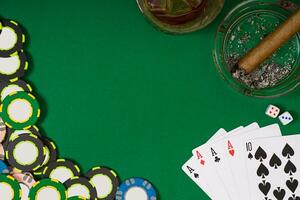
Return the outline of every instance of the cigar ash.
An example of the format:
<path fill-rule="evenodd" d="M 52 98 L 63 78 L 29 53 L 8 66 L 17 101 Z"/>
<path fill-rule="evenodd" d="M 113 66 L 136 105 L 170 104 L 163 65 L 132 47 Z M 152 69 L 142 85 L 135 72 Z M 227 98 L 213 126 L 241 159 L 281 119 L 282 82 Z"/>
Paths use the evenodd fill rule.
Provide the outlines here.
<path fill-rule="evenodd" d="M 283 21 L 280 19 L 268 16 L 256 14 L 250 17 L 242 23 L 232 29 L 226 47 L 226 60 L 229 70 L 232 71 L 232 76 L 236 79 L 252 89 L 260 89 L 273 87 L 280 83 L 290 75 L 297 59 L 298 53 L 298 49 L 297 38 L 293 38 L 287 43 L 279 49 L 253 72 L 249 74 L 247 74 L 241 69 L 232 70 L 237 64 L 240 59 L 250 50 L 254 47 L 265 37 L 275 29 Z"/>

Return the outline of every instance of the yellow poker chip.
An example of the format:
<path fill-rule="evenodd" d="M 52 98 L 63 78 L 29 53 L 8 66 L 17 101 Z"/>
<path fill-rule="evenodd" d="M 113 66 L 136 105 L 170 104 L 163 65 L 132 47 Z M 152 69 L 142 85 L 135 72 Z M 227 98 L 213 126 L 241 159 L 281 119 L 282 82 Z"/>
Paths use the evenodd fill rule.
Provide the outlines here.
<path fill-rule="evenodd" d="M 18 200 L 20 200 L 22 192 L 19 184 L 12 176 L 8 175 L 6 175 L 2 174 L 1 176 L 0 174 L 0 193 L 1 199 Z"/>
<path fill-rule="evenodd" d="M 6 125 L 10 128 L 17 129 L 27 129 L 34 125 L 37 121 L 40 116 L 40 108 L 38 102 L 35 97 L 31 94 L 26 92 L 17 92 L 15 93 L 9 94 L 4 100 L 1 106 L 1 112 L 2 110 L 1 116 Z"/>

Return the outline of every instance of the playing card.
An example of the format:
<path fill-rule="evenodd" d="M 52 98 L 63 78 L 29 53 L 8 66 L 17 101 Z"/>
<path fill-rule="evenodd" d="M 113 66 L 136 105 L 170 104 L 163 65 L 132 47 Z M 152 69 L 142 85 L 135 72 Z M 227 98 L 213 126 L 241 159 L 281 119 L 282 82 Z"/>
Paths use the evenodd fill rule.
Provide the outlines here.
<path fill-rule="evenodd" d="M 230 200 L 229 196 L 225 188 L 223 183 L 214 169 L 212 163 L 209 161 L 210 151 L 206 150 L 209 148 L 210 144 L 211 143 L 207 143 L 194 149 L 193 152 L 193 156 L 195 157 L 197 161 L 195 169 L 200 173 L 205 180 L 206 183 L 213 193 L 214 198 L 212 199 L 219 200 Z M 230 134 L 234 133 L 234 132 L 242 129 L 244 127 L 239 127 L 228 133 Z M 217 140 L 224 138 L 227 135 L 218 138 Z M 216 158 L 217 160 L 217 156 L 216 154 Z"/>
<path fill-rule="evenodd" d="M 225 153 L 225 162 L 228 164 L 234 179 L 235 183 L 237 183 L 236 188 L 237 191 L 240 198 L 245 200 L 249 199 L 249 194 L 248 185 L 247 181 L 240 181 L 243 180 L 247 180 L 247 173 L 245 167 L 245 161 L 243 157 L 244 155 L 243 153 L 246 149 L 246 145 L 245 141 L 248 140 L 258 138 L 263 138 L 270 137 L 281 136 L 281 132 L 279 127 L 278 124 L 273 124 L 275 125 L 272 125 L 257 129 L 241 135 L 234 137 L 228 138 L 227 143 L 231 143 L 229 144 L 234 147 L 234 155 L 232 155 L 228 149 L 225 144 L 223 149 L 223 153 Z M 250 153 L 249 156 L 251 157 Z"/>
<path fill-rule="evenodd" d="M 300 200 L 300 190 L 299 186 L 300 176 L 299 168 L 300 158 L 300 135 L 294 135 L 292 136 L 276 137 L 251 140 L 246 142 L 247 150 L 244 151 L 244 158 L 246 158 L 247 173 L 249 178 L 250 200 Z"/>
<path fill-rule="evenodd" d="M 229 139 L 235 137 L 242 135 L 244 135 L 248 132 L 252 130 L 258 129 L 259 127 L 257 123 L 253 123 L 249 125 L 242 129 L 236 130 L 230 133 L 224 138 L 224 137 L 213 142 L 208 145 L 207 148 L 202 148 L 202 150 L 203 154 L 208 155 L 209 155 L 207 159 L 208 161 L 209 166 L 211 170 L 215 171 L 222 183 L 223 183 L 226 190 L 230 199 L 231 200 L 240 200 L 239 194 L 236 188 L 237 183 L 235 181 L 232 174 L 228 164 L 225 159 L 225 153 L 223 150 L 228 147 L 228 151 L 234 156 L 235 150 L 232 144 L 230 144 Z"/>
<path fill-rule="evenodd" d="M 201 177 L 201 172 L 199 172 L 196 168 L 196 167 L 198 160 L 196 159 L 192 156 L 182 167 L 182 169 L 186 174 L 188 176 L 207 194 L 211 199 L 215 199 L 214 198 L 213 194 L 206 183 L 204 177 Z M 227 133 L 224 129 L 220 129 L 207 143 L 211 142 L 216 139 L 216 138 L 221 137 Z"/>

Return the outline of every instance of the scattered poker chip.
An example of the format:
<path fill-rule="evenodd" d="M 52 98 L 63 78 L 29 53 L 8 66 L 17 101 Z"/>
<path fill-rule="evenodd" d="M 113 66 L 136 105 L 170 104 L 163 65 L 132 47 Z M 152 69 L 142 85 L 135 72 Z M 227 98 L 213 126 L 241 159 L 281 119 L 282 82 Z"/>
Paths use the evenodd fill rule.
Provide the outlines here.
<path fill-rule="evenodd" d="M 29 196 L 29 200 L 65 200 L 67 199 L 66 192 L 65 188 L 63 184 L 56 180 L 48 179 L 43 179 L 39 181 L 30 189 Z"/>
<path fill-rule="evenodd" d="M 42 175 L 45 168 L 48 163 L 51 162 L 56 161 L 57 159 L 58 154 L 56 145 L 55 144 L 55 143 L 48 138 L 43 137 L 41 139 L 45 145 L 46 153 L 45 159 L 41 167 L 33 172 L 33 174 L 37 176 L 41 176 Z"/>
<path fill-rule="evenodd" d="M 4 139 L 3 144 L 4 148 L 7 148 L 7 146 L 9 143 L 10 142 L 17 136 L 25 134 L 32 134 L 38 136 L 40 138 L 42 137 L 40 133 L 38 128 L 34 125 L 29 128 L 30 129 L 15 130 L 11 128 L 8 128 L 7 126 L 5 141 Z"/>
<path fill-rule="evenodd" d="M 120 185 L 116 194 L 116 200 L 156 200 L 157 198 L 156 192 L 153 186 L 147 180 L 140 178 L 130 178 L 125 181 Z"/>
<path fill-rule="evenodd" d="M 2 80 L 9 81 L 14 81 L 18 79 L 19 78 L 24 76 L 25 72 L 28 68 L 28 63 L 27 58 L 24 52 L 21 51 L 9 57 L 0 57 L 0 77 Z M 1 38 L 1 33 L 0 36 Z"/>
<path fill-rule="evenodd" d="M 75 197 L 70 197 L 66 200 L 87 200 L 87 198 L 79 196 L 73 196 Z"/>
<path fill-rule="evenodd" d="M 6 96 L 12 93 L 23 91 L 31 93 L 32 92 L 32 88 L 29 84 L 22 80 L 18 80 L 13 82 L 5 81 L 0 82 L 0 97 L 1 103 L 5 98 Z"/>
<path fill-rule="evenodd" d="M 5 156 L 5 152 L 4 148 L 2 144 L 0 144 L 0 160 L 4 160 Z"/>
<path fill-rule="evenodd" d="M 116 192 L 119 185 L 119 179 L 117 175 L 113 170 L 103 167 L 96 167 L 91 169 L 91 170 L 87 172 L 86 176 L 95 187 L 97 192 L 97 199 L 113 200 L 115 197 Z"/>
<path fill-rule="evenodd" d="M 25 185 L 26 184 L 20 183 L 19 184 L 22 192 L 21 199 L 22 200 L 28 200 L 30 189 L 30 188 Z"/>
<path fill-rule="evenodd" d="M 69 179 L 76 176 L 80 176 L 80 170 L 78 166 L 72 162 L 68 160 L 62 159 L 58 159 L 58 160 L 50 162 L 45 168 L 42 175 L 44 179 L 46 177 L 57 180 L 63 183 Z"/>
<path fill-rule="evenodd" d="M 18 182 L 24 184 L 29 188 L 31 188 L 36 182 L 33 176 L 33 175 L 28 172 L 23 172 L 25 173 L 19 172 L 16 170 L 14 173 L 14 170 L 11 174 Z"/>
<path fill-rule="evenodd" d="M 18 129 L 27 129 L 31 127 L 31 126 L 35 124 L 40 116 L 40 110 L 38 102 L 35 97 L 31 94 L 26 92 L 17 92 L 15 93 L 9 94 L 4 100 L 2 105 L 1 106 L 2 113 L 1 114 L 2 118 L 5 123 L 9 128 Z"/>
<path fill-rule="evenodd" d="M 0 21 L 2 21 L 2 28 L 0 36 L 0 56 L 3 57 L 8 57 L 15 53 L 16 52 L 20 51 L 22 49 L 25 42 L 25 36 L 19 24 L 16 22 L 12 20 L 8 20 L 4 19 Z"/>
<path fill-rule="evenodd" d="M 6 132 L 6 126 L 4 122 L 0 116 L 0 143 L 2 143 L 5 139 L 7 130 Z"/>
<path fill-rule="evenodd" d="M 5 162 L 2 160 L 0 160 L 0 174 L 4 173 L 2 174 L 8 174 L 9 173 L 9 169 Z"/>
<path fill-rule="evenodd" d="M 24 134 L 16 136 L 8 145 L 5 153 L 8 163 L 13 167 L 21 171 L 28 172 L 29 172 L 33 171 L 41 166 L 45 158 L 45 150 L 44 145 L 40 139 L 35 135 L 31 134 Z"/>
<path fill-rule="evenodd" d="M 79 196 L 83 197 L 87 199 L 96 199 L 97 197 L 97 192 L 94 186 L 90 183 L 88 179 L 84 177 L 72 177 L 71 179 L 67 180 L 64 184 L 67 190 L 67 196 L 70 197 Z"/>
<path fill-rule="evenodd" d="M 22 191 L 21 190 L 19 183 L 11 176 L 10 175 L 6 175 L 2 174 L 4 175 L 0 175 L 0 191 L 1 199 L 14 200 L 20 200 Z"/>

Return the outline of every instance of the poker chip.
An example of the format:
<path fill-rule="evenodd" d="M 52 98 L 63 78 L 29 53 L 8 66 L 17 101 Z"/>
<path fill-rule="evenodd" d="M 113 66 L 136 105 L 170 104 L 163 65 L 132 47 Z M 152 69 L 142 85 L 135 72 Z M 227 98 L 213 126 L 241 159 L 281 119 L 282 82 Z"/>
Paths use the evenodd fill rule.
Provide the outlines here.
<path fill-rule="evenodd" d="M 28 63 L 27 58 L 24 52 L 22 51 L 19 52 L 9 57 L 0 57 L 0 77 L 2 80 L 9 81 L 14 81 L 18 79 L 19 78 L 24 76 L 25 72 L 28 68 Z M 0 36 L 1 38 L 1 33 Z"/>
<path fill-rule="evenodd" d="M 29 200 L 66 200 L 67 198 L 66 192 L 65 188 L 63 184 L 56 180 L 50 179 L 43 179 L 39 181 L 30 189 L 29 196 Z"/>
<path fill-rule="evenodd" d="M 68 160 L 62 159 L 58 159 L 58 160 L 50 162 L 45 168 L 42 175 L 44 179 L 46 177 L 60 181 L 62 183 L 63 183 L 69 179 L 76 176 L 80 176 L 80 170 L 78 166 L 72 162 Z"/>
<path fill-rule="evenodd" d="M 21 198 L 21 200 L 28 200 L 30 190 L 25 184 L 19 183 L 22 193 Z"/>
<path fill-rule="evenodd" d="M 84 197 L 79 196 L 73 196 L 75 197 L 70 197 L 66 200 L 88 200 Z"/>
<path fill-rule="evenodd" d="M 8 174 L 9 173 L 9 169 L 5 162 L 2 160 L 0 160 L 0 174 L 4 173 L 2 174 Z"/>
<path fill-rule="evenodd" d="M 24 184 L 29 188 L 31 188 L 36 182 L 33 176 L 33 175 L 28 172 L 23 172 L 25 173 L 19 172 L 16 170 L 14 172 L 14 169 L 11 175 L 20 183 Z"/>
<path fill-rule="evenodd" d="M 26 92 L 18 92 L 10 94 L 4 99 L 2 106 L 1 104 L 1 107 L 2 112 L 1 114 L 2 118 L 5 123 L 9 128 L 18 129 L 27 129 L 29 128 L 36 123 L 40 115 L 40 110 L 38 102 L 35 97 L 31 94 Z"/>
<path fill-rule="evenodd" d="M 91 169 L 91 170 L 87 172 L 86 177 L 88 177 L 91 183 L 95 186 L 97 193 L 97 199 L 113 200 L 115 197 L 116 192 L 119 185 L 119 179 L 117 175 L 113 170 L 103 167 L 96 167 Z"/>
<path fill-rule="evenodd" d="M 21 190 L 19 183 L 11 176 L 9 175 L 0 175 L 0 191 L 1 199 L 10 200 L 20 200 L 22 191 Z"/>
<path fill-rule="evenodd" d="M 45 146 L 46 152 L 45 160 L 44 161 L 41 167 L 32 173 L 37 176 L 41 176 L 42 175 L 44 170 L 46 166 L 49 162 L 52 162 L 57 160 L 57 148 L 54 142 L 52 141 L 48 138 L 43 137 L 42 140 Z"/>
<path fill-rule="evenodd" d="M 5 81 L 0 82 L 0 88 L 1 94 L 0 92 L 0 97 L 1 103 L 5 98 L 5 97 L 12 93 L 19 92 L 23 91 L 31 93 L 32 91 L 32 89 L 30 85 L 24 81 L 22 80 L 18 80 L 13 82 Z"/>
<path fill-rule="evenodd" d="M 67 180 L 64 184 L 67 190 L 67 196 L 70 197 L 78 196 L 83 197 L 87 199 L 96 199 L 97 197 L 97 192 L 94 186 L 90 183 L 88 179 L 84 177 L 72 177 L 71 179 Z"/>
<path fill-rule="evenodd" d="M 4 19 L 0 21 L 2 21 L 2 28 L 0 36 L 0 56 L 3 57 L 8 57 L 15 53 L 16 52 L 20 51 L 22 49 L 25 42 L 25 36 L 19 24 L 16 22 L 12 20 L 8 20 Z"/>
<path fill-rule="evenodd" d="M 7 130 L 6 132 L 6 126 L 4 122 L 0 116 L 0 143 L 2 143 L 5 139 Z"/>
<path fill-rule="evenodd" d="M 4 148 L 2 144 L 0 144 L 0 160 L 4 160 L 5 156 L 5 152 Z"/>
<path fill-rule="evenodd" d="M 15 130 L 11 128 L 7 128 L 5 140 L 4 139 L 3 144 L 4 148 L 7 148 L 7 146 L 12 140 L 18 136 L 25 134 L 32 134 L 38 136 L 40 139 L 41 137 L 41 135 L 38 128 L 34 125 L 29 128 L 30 129 Z"/>
<path fill-rule="evenodd" d="M 140 178 L 130 178 L 125 181 L 120 185 L 116 194 L 116 200 L 156 200 L 157 198 L 156 192 L 153 186 L 147 180 Z"/>
<path fill-rule="evenodd" d="M 15 137 L 8 145 L 5 154 L 8 162 L 11 166 L 21 171 L 29 172 L 33 171 L 41 166 L 45 158 L 45 150 L 44 145 L 40 139 L 35 135 L 31 134 L 23 134 Z"/>

